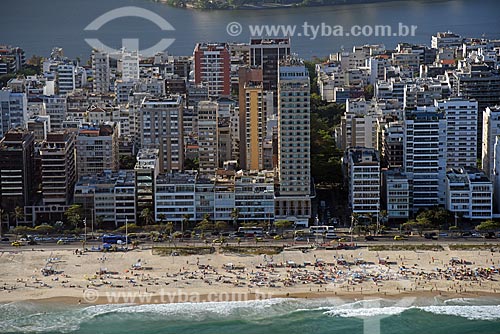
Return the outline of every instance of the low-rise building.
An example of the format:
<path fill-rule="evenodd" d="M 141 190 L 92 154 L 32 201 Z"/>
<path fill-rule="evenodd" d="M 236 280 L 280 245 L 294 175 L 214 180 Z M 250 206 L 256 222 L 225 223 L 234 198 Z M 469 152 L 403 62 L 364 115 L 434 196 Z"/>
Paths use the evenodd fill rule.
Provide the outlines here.
<path fill-rule="evenodd" d="M 446 209 L 454 213 L 456 216 L 474 220 L 484 220 L 493 218 L 493 184 L 485 174 L 476 168 L 455 168 L 447 170 L 446 177 Z"/>

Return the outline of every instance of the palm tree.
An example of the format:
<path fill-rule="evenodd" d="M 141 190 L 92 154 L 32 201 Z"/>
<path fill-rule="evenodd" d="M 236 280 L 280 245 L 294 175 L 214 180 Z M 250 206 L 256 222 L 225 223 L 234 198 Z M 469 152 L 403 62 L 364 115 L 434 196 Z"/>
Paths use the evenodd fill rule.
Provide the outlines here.
<path fill-rule="evenodd" d="M 174 228 L 174 226 L 173 222 L 167 222 L 165 226 L 165 230 L 168 231 L 169 235 L 172 235 L 172 232 Z"/>
<path fill-rule="evenodd" d="M 4 218 L 7 218 L 8 221 L 8 216 L 6 210 L 2 208 L 0 208 L 0 236 L 2 236 L 3 230 L 3 226 Z"/>
<path fill-rule="evenodd" d="M 15 210 L 11 213 L 11 217 L 15 219 L 16 223 L 16 227 L 20 226 L 19 225 L 19 220 L 22 220 L 24 217 L 24 211 L 22 207 L 16 206 Z"/>
<path fill-rule="evenodd" d="M 181 232 L 184 233 L 184 229 L 186 226 L 189 227 L 190 217 L 190 215 L 188 214 L 184 214 L 183 217 L 181 224 Z"/>
<path fill-rule="evenodd" d="M 163 214 L 158 214 L 158 219 L 160 219 L 160 224 L 164 224 L 163 223 L 166 218 L 166 214 L 165 214 L 161 213 Z"/>
<path fill-rule="evenodd" d="M 231 212 L 231 217 L 233 221 L 233 227 L 236 227 L 238 223 L 239 215 L 239 210 L 237 208 L 233 208 L 233 210 Z"/>
<path fill-rule="evenodd" d="M 148 208 L 144 208 L 141 212 L 140 216 L 143 220 L 145 225 L 146 225 L 150 224 L 153 220 L 153 218 L 151 210 Z"/>

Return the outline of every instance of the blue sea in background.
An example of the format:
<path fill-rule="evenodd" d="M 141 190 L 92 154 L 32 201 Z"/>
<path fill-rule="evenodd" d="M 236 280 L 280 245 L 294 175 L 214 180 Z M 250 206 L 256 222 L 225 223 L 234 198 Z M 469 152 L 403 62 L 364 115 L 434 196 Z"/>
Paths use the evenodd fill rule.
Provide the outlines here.
<path fill-rule="evenodd" d="M 48 56 L 53 46 L 62 47 L 69 58 L 88 59 L 91 49 L 83 39 L 88 38 L 97 38 L 111 47 L 121 48 L 123 38 L 139 38 L 141 50 L 153 46 L 162 38 L 174 38 L 175 42 L 167 50 L 175 55 L 191 55 L 196 43 L 202 41 L 220 41 L 249 42 L 250 36 L 248 25 L 276 24 L 301 26 L 306 22 L 310 25 L 327 24 L 331 26 L 342 25 L 346 30 L 355 25 L 390 25 L 394 29 L 400 23 L 418 26 L 415 36 L 407 37 L 390 36 L 386 37 L 367 36 L 363 37 L 323 37 L 312 40 L 304 36 L 292 38 L 292 51 L 307 59 L 317 56 L 323 57 L 342 48 L 347 49 L 368 43 L 383 44 L 388 48 L 393 48 L 401 41 L 430 45 L 431 36 L 437 32 L 450 30 L 466 37 L 500 38 L 500 0 L 437 0 L 395 1 L 363 4 L 287 9 L 255 10 L 227 10 L 205 11 L 174 8 L 158 2 L 145 0 L 2 0 L 0 14 L 0 44 L 9 44 L 23 47 L 29 56 L 33 54 Z M 124 6 L 136 6 L 150 10 L 164 18 L 174 27 L 176 31 L 162 31 L 153 23 L 141 18 L 133 17 L 116 19 L 106 24 L 98 31 L 84 31 L 85 27 L 95 19 L 106 12 Z M 241 35 L 234 37 L 227 35 L 226 26 L 231 22 L 239 22 L 243 28 Z"/>
<path fill-rule="evenodd" d="M 337 299 L 276 299 L 240 302 L 158 304 L 144 305 L 121 305 L 69 306 L 64 305 L 31 303 L 25 302 L 0 305 L 0 333 L 142 333 L 147 334 L 160 333 L 164 334 L 173 333 L 263 334 L 268 333 L 278 334 L 307 333 L 323 334 L 330 333 L 398 334 L 413 333 L 437 334 L 494 333 L 500 333 L 500 307 L 497 299 L 462 299 L 417 301 L 407 298 L 400 300 L 386 300 L 382 299 L 353 301 Z"/>

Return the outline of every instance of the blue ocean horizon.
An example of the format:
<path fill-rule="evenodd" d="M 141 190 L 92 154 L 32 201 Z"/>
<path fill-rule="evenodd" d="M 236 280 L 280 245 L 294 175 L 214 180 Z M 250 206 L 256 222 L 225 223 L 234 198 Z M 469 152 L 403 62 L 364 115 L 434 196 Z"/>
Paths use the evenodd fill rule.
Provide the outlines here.
<path fill-rule="evenodd" d="M 313 333 L 317 334 L 330 333 L 364 333 L 399 334 L 424 332 L 429 333 L 496 333 L 500 327 L 500 300 L 487 298 L 475 299 L 469 298 L 447 299 L 399 299 L 343 300 L 338 298 L 312 299 L 289 299 L 285 298 L 239 302 L 186 303 L 139 305 L 111 305 L 75 306 L 30 302 L 19 302 L 0 305 L 0 333 L 142 333 L 146 334 L 159 333 L 251 333 L 256 334 L 263 333 Z"/>

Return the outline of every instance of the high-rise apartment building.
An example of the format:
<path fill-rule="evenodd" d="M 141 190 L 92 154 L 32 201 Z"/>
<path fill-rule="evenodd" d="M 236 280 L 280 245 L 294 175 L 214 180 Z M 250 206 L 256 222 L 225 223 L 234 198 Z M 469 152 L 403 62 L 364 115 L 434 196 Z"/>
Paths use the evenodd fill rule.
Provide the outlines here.
<path fill-rule="evenodd" d="M 160 152 L 158 149 L 142 149 L 138 152 L 136 165 L 134 166 L 135 176 L 136 208 L 137 222 L 145 223 L 146 217 L 141 217 L 142 213 L 144 209 L 149 209 L 152 216 L 155 210 L 155 189 L 156 179 L 160 172 L 160 164 L 161 162 L 159 158 Z"/>
<path fill-rule="evenodd" d="M 215 172 L 218 167 L 218 112 L 219 106 L 217 102 L 206 101 L 198 102 L 198 135 L 199 157 L 199 171 L 204 174 L 215 175 Z"/>
<path fill-rule="evenodd" d="M 76 87 L 76 79 L 75 75 L 76 71 L 75 66 L 71 63 L 62 63 L 57 66 L 56 80 L 57 84 L 58 94 L 64 95 L 74 91 Z"/>
<path fill-rule="evenodd" d="M 230 54 L 228 46 L 226 43 L 198 43 L 194 50 L 194 76 L 195 84 L 202 84 L 202 83 L 208 87 L 208 95 L 211 97 L 219 97 L 223 95 L 230 95 L 231 91 L 230 90 Z"/>
<path fill-rule="evenodd" d="M 183 168 L 184 157 L 183 118 L 183 101 L 181 96 L 170 96 L 159 98 L 146 97 L 143 101 L 140 109 L 141 143 L 141 148 L 159 148 L 160 170 L 169 172 L 176 171 L 181 171 Z"/>
<path fill-rule="evenodd" d="M 290 50 L 290 38 L 276 38 L 274 39 L 251 39 L 250 44 L 250 56 L 249 58 L 251 67 L 261 67 L 263 75 L 263 86 L 264 90 L 270 90 L 276 95 L 278 88 L 278 70 L 280 61 L 285 59 L 291 55 Z"/>
<path fill-rule="evenodd" d="M 263 145 L 266 134 L 266 125 L 268 110 L 273 110 L 273 97 L 272 92 L 263 90 L 262 82 L 251 82 L 246 83 L 244 91 L 245 95 L 245 104 L 244 108 L 245 112 L 245 149 L 246 165 L 241 167 L 247 170 L 252 170 L 257 171 L 263 169 Z"/>
<path fill-rule="evenodd" d="M 378 153 L 374 148 L 352 147 L 347 150 L 344 161 L 348 175 L 349 195 L 349 205 L 352 212 L 361 215 L 372 216 L 376 216 L 380 210 L 380 162 Z"/>
<path fill-rule="evenodd" d="M 85 175 L 95 175 L 107 170 L 117 171 L 119 167 L 119 162 L 118 158 L 119 152 L 118 127 L 115 123 L 109 124 L 102 124 L 98 126 L 85 125 L 79 129 L 76 139 L 77 174 L 79 178 Z"/>
<path fill-rule="evenodd" d="M 110 67 L 109 54 L 97 50 L 93 50 L 91 58 L 92 65 L 93 79 L 93 91 L 97 93 L 108 93 L 110 90 Z"/>
<path fill-rule="evenodd" d="M 52 130 L 61 130 L 63 127 L 63 123 L 66 119 L 67 111 L 67 102 L 66 97 L 54 96 L 45 96 L 43 99 L 43 104 L 41 114 L 44 116 L 50 116 L 50 124 Z"/>
<path fill-rule="evenodd" d="M 64 206 L 69 204 L 73 196 L 74 188 L 76 181 L 75 150 L 75 134 L 66 130 L 48 133 L 46 140 L 42 142 L 40 150 L 42 177 L 42 185 L 43 205 L 48 206 Z"/>
<path fill-rule="evenodd" d="M 9 89 L 0 90 L 0 138 L 4 136 L 9 129 L 19 127 L 24 127 L 28 119 L 28 112 L 27 108 L 28 106 L 27 97 L 25 93 L 16 93 Z"/>
<path fill-rule="evenodd" d="M 477 167 L 477 137 L 478 115 L 478 103 L 474 100 L 470 100 L 459 97 L 455 97 L 444 100 L 436 100 L 435 105 L 438 112 L 443 112 L 446 120 L 446 164 L 447 168 Z"/>
<path fill-rule="evenodd" d="M 14 211 L 16 207 L 24 207 L 32 204 L 36 191 L 34 136 L 31 132 L 19 129 L 11 129 L 6 133 L 4 138 L 0 140 L 0 208 L 9 213 Z"/>
<path fill-rule="evenodd" d="M 483 120 L 482 132 L 482 168 L 485 172 L 487 176 L 493 180 L 494 171 L 494 149 L 497 136 L 500 135 L 500 106 L 487 107 L 483 113 L 482 122 Z"/>
<path fill-rule="evenodd" d="M 310 87 L 308 72 L 302 60 L 291 58 L 279 63 L 278 98 L 278 159 L 279 181 L 279 195 L 276 200 L 276 217 L 295 217 L 299 219 L 309 218 L 311 214 L 310 207 L 311 181 L 310 168 Z"/>
<path fill-rule="evenodd" d="M 413 214 L 421 208 L 428 208 L 437 205 L 444 205 L 445 200 L 444 195 L 444 183 L 446 168 L 446 121 L 442 112 L 437 113 L 434 107 L 427 108 L 423 107 L 406 113 L 403 124 L 404 136 L 404 169 L 409 181 L 412 198 L 411 205 Z"/>

